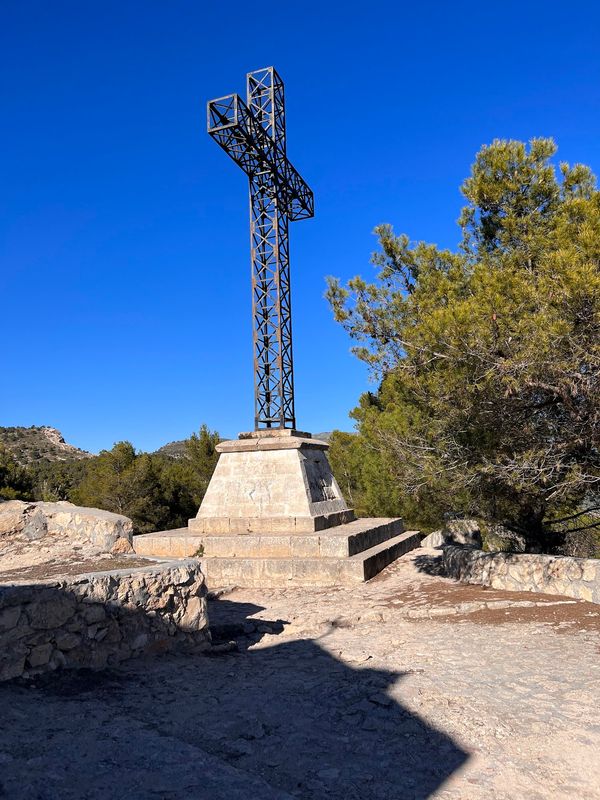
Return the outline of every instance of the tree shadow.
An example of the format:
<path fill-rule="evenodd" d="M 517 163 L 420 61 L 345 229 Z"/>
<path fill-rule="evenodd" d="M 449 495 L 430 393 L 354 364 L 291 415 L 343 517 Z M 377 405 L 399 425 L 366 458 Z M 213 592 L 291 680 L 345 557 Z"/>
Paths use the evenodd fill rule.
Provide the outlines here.
<path fill-rule="evenodd" d="M 261 640 L 265 634 L 279 634 L 283 632 L 286 625 L 290 624 L 287 620 L 277 619 L 278 620 L 252 619 L 253 615 L 266 609 L 251 603 L 235 602 L 224 600 L 211 600 L 209 604 L 209 610 L 210 630 L 213 644 L 217 644 L 234 641 L 238 650 L 246 650 Z"/>
<path fill-rule="evenodd" d="M 113 797 L 168 800 L 271 800 L 287 798 L 342 800 L 426 800 L 465 763 L 469 755 L 449 737 L 397 702 L 390 691 L 406 678 L 407 672 L 371 668 L 368 655 L 354 667 L 340 660 L 317 641 L 309 639 L 277 641 L 276 635 L 285 629 L 286 621 L 252 619 L 263 607 L 221 599 L 210 604 L 216 641 L 235 638 L 239 650 L 210 658 L 200 654 L 167 654 L 161 658 L 135 660 L 103 672 L 66 671 L 38 678 L 34 688 L 17 685 L 0 687 L 0 701 L 9 712 L 0 734 L 0 754 L 11 752 L 16 760 L 2 765 L 0 797 L 68 800 Z M 22 758 L 11 742 L 27 743 Z M 269 634 L 269 646 L 251 647 Z M 356 643 L 368 648 L 368 641 L 362 642 L 357 628 Z"/>
<path fill-rule="evenodd" d="M 414 557 L 413 562 L 418 571 L 422 572 L 429 575 L 439 577 L 445 577 L 446 575 L 443 565 L 443 555 L 441 551 L 439 555 L 423 554 Z"/>

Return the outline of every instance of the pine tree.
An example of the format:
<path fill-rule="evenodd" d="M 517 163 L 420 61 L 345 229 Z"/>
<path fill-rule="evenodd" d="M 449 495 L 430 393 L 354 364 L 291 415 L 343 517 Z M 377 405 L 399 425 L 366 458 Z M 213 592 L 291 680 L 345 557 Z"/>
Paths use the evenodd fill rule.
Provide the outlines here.
<path fill-rule="evenodd" d="M 336 317 L 357 343 L 355 354 L 369 364 L 379 382 L 379 391 L 364 395 L 355 412 L 364 459 L 357 480 L 365 487 L 377 469 L 394 483 L 397 508 L 429 509 L 439 519 L 444 512 L 461 510 L 500 520 L 529 538 L 550 545 L 564 534 L 566 519 L 574 529 L 600 524 L 588 511 L 600 486 L 600 197 L 593 174 L 586 166 L 561 164 L 558 175 L 552 160 L 557 149 L 551 139 L 533 139 L 529 146 L 516 141 L 497 141 L 480 151 L 462 190 L 468 202 L 460 217 L 462 242 L 456 253 L 394 234 L 390 224 L 376 228 L 381 248 L 373 259 L 380 272 L 371 284 L 358 277 L 345 286 L 330 278 L 328 296 Z"/>
<path fill-rule="evenodd" d="M 23 500 L 30 500 L 33 496 L 33 480 L 31 474 L 26 468 L 19 465 L 8 449 L 0 444 L 0 502 L 16 499 Z"/>

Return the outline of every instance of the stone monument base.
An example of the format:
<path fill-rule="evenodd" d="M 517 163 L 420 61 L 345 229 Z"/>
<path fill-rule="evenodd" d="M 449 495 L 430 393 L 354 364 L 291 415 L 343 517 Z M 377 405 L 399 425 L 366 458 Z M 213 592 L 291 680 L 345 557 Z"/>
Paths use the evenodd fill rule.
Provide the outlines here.
<path fill-rule="evenodd" d="M 402 555 L 419 546 L 421 537 L 417 531 L 404 531 L 401 519 L 370 518 L 356 520 L 319 533 L 207 535 L 188 528 L 134 536 L 134 548 L 138 555 L 162 557 L 180 557 L 199 556 L 209 589 L 236 584 L 241 587 L 328 586 L 344 585 L 363 582 L 370 579 Z"/>
<path fill-rule="evenodd" d="M 310 434 L 288 429 L 273 429 L 241 434 L 238 440 L 224 441 L 217 446 L 220 457 L 197 516 L 189 522 L 190 529 L 205 534 L 285 533 L 311 533 L 352 521 L 355 514 L 348 507 L 335 480 L 326 456 L 328 443 L 313 439 Z"/>
<path fill-rule="evenodd" d="M 331 586 L 368 580 L 401 555 L 419 545 L 420 538 L 417 532 L 405 532 L 401 519 L 355 519 L 353 511 L 348 507 L 333 476 L 326 454 L 328 444 L 299 431 L 274 429 L 241 434 L 238 440 L 222 442 L 217 447 L 220 457 L 199 511 L 187 528 L 135 537 L 134 548 L 139 555 L 179 557 L 199 556 L 210 587 L 227 585 L 272 587 L 314 585 Z"/>

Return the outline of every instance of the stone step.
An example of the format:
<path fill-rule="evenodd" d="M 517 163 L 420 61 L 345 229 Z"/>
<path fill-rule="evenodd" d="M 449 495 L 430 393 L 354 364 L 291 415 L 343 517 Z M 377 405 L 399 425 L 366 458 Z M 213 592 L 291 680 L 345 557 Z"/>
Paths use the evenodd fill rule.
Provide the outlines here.
<path fill-rule="evenodd" d="M 294 557 L 202 557 L 202 568 L 206 576 L 208 586 L 212 589 L 228 585 L 270 588 L 288 586 L 330 586 L 345 585 L 363 582 L 372 578 L 388 565 L 404 554 L 420 545 L 419 531 L 407 531 L 351 556 L 302 558 Z"/>
<path fill-rule="evenodd" d="M 187 528 L 181 528 L 147 534 L 142 534 L 133 537 L 133 546 L 136 554 L 145 556 L 168 557 L 182 558 L 201 555 L 204 535 L 193 533 Z"/>
<path fill-rule="evenodd" d="M 400 535 L 404 531 L 403 520 L 390 518 L 373 518 L 356 520 L 319 533 L 303 534 L 288 533 L 284 534 L 259 533 L 245 534 L 204 534 L 185 528 L 137 536 L 134 540 L 134 547 L 137 554 L 155 556 L 184 557 L 201 554 L 205 557 L 231 558 L 238 557 L 252 558 L 256 557 L 273 558 L 295 557 L 299 558 L 340 557 L 352 556 Z"/>

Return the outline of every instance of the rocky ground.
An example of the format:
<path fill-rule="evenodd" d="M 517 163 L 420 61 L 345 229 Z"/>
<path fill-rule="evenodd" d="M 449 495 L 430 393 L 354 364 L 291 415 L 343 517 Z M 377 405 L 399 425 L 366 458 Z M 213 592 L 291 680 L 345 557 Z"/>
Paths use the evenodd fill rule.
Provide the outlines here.
<path fill-rule="evenodd" d="M 563 798 L 600 799 L 600 724 L 596 716 L 600 697 L 600 606 L 558 597 L 500 592 L 473 586 L 459 586 L 439 576 L 437 551 L 419 550 L 404 557 L 367 585 L 337 589 L 236 590 L 222 594 L 209 605 L 215 641 L 224 643 L 213 656 L 167 656 L 101 673 L 55 673 L 30 684 L 16 682 L 0 686 L 0 797 L 54 800 L 121 798 L 201 799 L 327 798 L 331 800 L 429 798 L 476 800 Z M 228 641 L 235 641 L 237 650 L 227 652 Z"/>

